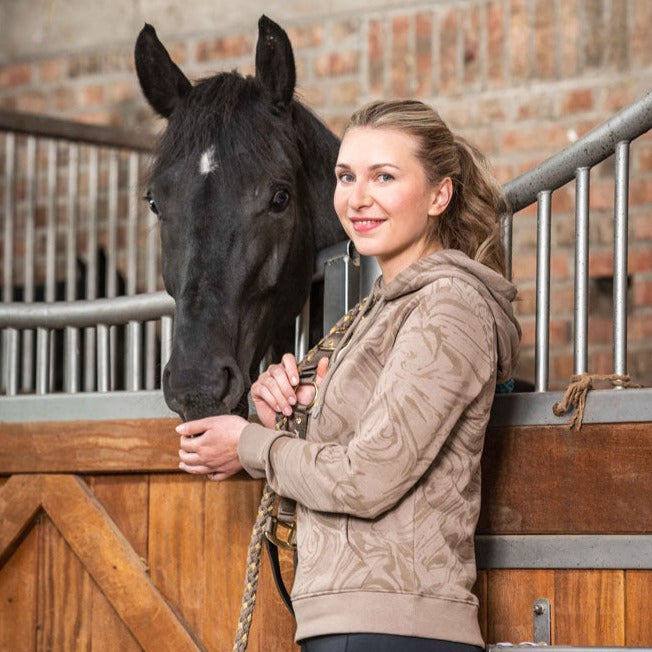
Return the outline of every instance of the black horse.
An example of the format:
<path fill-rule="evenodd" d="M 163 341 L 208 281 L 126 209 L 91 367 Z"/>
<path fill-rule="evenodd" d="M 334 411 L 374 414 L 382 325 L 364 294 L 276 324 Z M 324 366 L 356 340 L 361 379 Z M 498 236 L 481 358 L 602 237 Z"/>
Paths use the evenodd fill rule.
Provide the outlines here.
<path fill-rule="evenodd" d="M 151 209 L 160 219 L 163 277 L 166 289 L 177 302 L 172 352 L 162 380 L 167 405 L 186 419 L 231 412 L 247 413 L 247 392 L 261 360 L 270 346 L 280 353 L 288 349 L 294 321 L 309 294 L 316 251 L 346 239 L 332 207 L 338 139 L 294 97 L 296 75 L 292 48 L 285 31 L 264 15 L 260 18 L 254 77 L 244 77 L 236 72 L 221 73 L 192 85 L 169 56 L 150 24 L 141 29 L 135 48 L 135 63 L 143 93 L 152 107 L 168 121 L 152 167 L 147 196 Z"/>

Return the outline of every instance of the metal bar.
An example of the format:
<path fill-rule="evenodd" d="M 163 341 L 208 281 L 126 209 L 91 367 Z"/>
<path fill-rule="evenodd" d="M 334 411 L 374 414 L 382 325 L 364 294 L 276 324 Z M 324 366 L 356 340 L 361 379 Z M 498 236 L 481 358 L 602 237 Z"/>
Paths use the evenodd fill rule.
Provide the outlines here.
<path fill-rule="evenodd" d="M 49 387 L 48 376 L 50 365 L 50 360 L 49 333 L 47 329 L 43 328 L 38 328 L 36 342 L 36 386 L 35 390 L 37 395 L 42 395 L 47 393 Z"/>
<path fill-rule="evenodd" d="M 551 221 L 551 191 L 545 190 L 538 193 L 537 218 L 537 259 L 536 282 L 536 332 L 535 355 L 535 391 L 540 392 L 546 391 L 548 387 L 549 358 L 550 291 L 550 243 Z"/>
<path fill-rule="evenodd" d="M 18 113 L 0 109 L 0 130 L 8 131 L 94 144 L 150 152 L 153 148 L 156 141 L 156 135 L 142 131 L 131 131 L 42 116 Z"/>
<path fill-rule="evenodd" d="M 509 211 L 501 214 L 500 219 L 501 240 L 503 248 L 505 263 L 505 277 L 511 281 L 512 277 L 512 254 L 513 232 L 513 213 Z"/>
<path fill-rule="evenodd" d="M 542 188 L 556 189 L 573 180 L 577 167 L 593 167 L 613 154 L 614 144 L 623 141 L 632 141 L 652 128 L 652 91 L 639 100 L 622 110 L 609 120 L 592 130 L 579 140 L 534 168 L 503 186 L 507 202 L 514 214 L 537 200 L 537 196 Z"/>
<path fill-rule="evenodd" d="M 98 282 L 97 273 L 97 224 L 98 202 L 98 149 L 92 146 L 89 150 L 88 167 L 88 200 L 86 232 L 87 241 L 86 262 L 86 289 L 85 296 L 87 300 L 94 300 L 96 296 Z M 84 338 L 84 391 L 93 391 L 96 386 L 95 372 L 96 368 L 96 330 L 93 326 L 85 329 Z"/>
<path fill-rule="evenodd" d="M 68 393 L 75 393 L 79 391 L 79 329 L 69 327 L 65 329 L 64 351 L 65 349 L 64 364 L 64 391 Z"/>
<path fill-rule="evenodd" d="M 613 329 L 613 373 L 625 375 L 627 371 L 627 288 L 628 280 L 627 276 L 628 260 L 628 198 L 629 176 L 629 142 L 621 141 L 616 145 L 615 154 L 615 196 L 614 241 L 613 310 L 614 314 Z"/>
<path fill-rule="evenodd" d="M 18 357 L 19 335 L 18 331 L 14 329 L 8 329 L 3 333 L 4 337 L 5 351 L 3 355 L 4 379 L 4 386 L 7 396 L 15 396 L 18 391 L 18 369 L 19 361 Z"/>
<path fill-rule="evenodd" d="M 45 279 L 45 301 L 55 301 L 56 269 L 56 214 L 57 192 L 57 143 L 51 140 L 47 142 L 48 160 L 47 171 L 46 236 Z"/>
<path fill-rule="evenodd" d="M 173 333 L 173 319 L 169 316 L 163 316 L 161 319 L 161 374 L 162 374 L 166 364 L 170 358 L 171 352 Z"/>
<path fill-rule="evenodd" d="M 156 370 L 157 348 L 156 336 L 157 332 L 157 324 L 153 321 L 147 321 L 145 324 L 145 389 L 150 390 L 156 388 Z"/>
<path fill-rule="evenodd" d="M 127 239 L 126 292 L 129 296 L 135 294 L 137 290 L 137 218 L 138 208 L 136 190 L 138 183 L 138 170 L 139 158 L 137 153 L 131 153 L 129 157 L 128 188 Z"/>
<path fill-rule="evenodd" d="M 35 221 L 36 199 L 36 151 L 37 147 L 36 138 L 29 136 L 26 142 L 26 182 L 27 186 L 26 193 L 26 213 L 24 239 L 25 245 L 24 264 L 24 294 L 23 299 L 26 304 L 34 301 L 34 271 L 35 249 Z M 31 391 L 34 382 L 33 377 L 34 335 L 32 331 L 26 330 L 21 332 L 22 349 L 21 390 L 26 391 Z"/>
<path fill-rule="evenodd" d="M 589 195 L 590 169 L 586 167 L 577 169 L 576 178 L 576 224 L 575 247 L 575 277 L 574 300 L 574 374 L 585 373 L 588 369 L 588 310 L 589 234 Z"/>
<path fill-rule="evenodd" d="M 96 299 L 92 301 L 83 301 L 24 304 L 19 302 L 8 304 L 0 304 L 0 328 L 33 328 L 37 327 L 62 328 L 69 326 L 80 327 L 93 326 L 97 324 L 114 325 L 125 324 L 132 320 L 146 321 L 174 314 L 174 300 L 164 291 L 141 295 L 115 297 L 111 299 Z"/>
<path fill-rule="evenodd" d="M 127 344 L 126 359 L 127 369 L 126 388 L 130 391 L 138 391 L 141 387 L 141 373 L 140 369 L 142 357 L 141 342 L 141 323 L 137 321 L 132 321 L 128 323 L 127 336 Z"/>
<path fill-rule="evenodd" d="M 3 261 L 3 302 L 9 302 L 13 301 L 13 268 L 14 258 L 13 254 L 14 238 L 15 204 L 15 184 L 16 168 L 15 145 L 15 137 L 13 133 L 8 133 L 5 138 L 5 172 L 4 222 Z"/>
<path fill-rule="evenodd" d="M 79 146 L 71 143 L 68 147 L 68 192 L 67 196 L 68 218 L 66 237 L 66 301 L 72 301 L 77 299 L 76 276 L 76 246 L 77 224 L 77 207 L 79 160 Z M 77 329 L 67 327 L 65 331 L 64 340 L 64 390 L 69 393 L 76 393 L 79 389 L 79 333 Z"/>
<path fill-rule="evenodd" d="M 107 232 L 107 245 L 106 256 L 107 260 L 106 279 L 106 297 L 113 298 L 117 293 L 117 262 L 116 258 L 117 246 L 118 214 L 119 189 L 118 185 L 119 175 L 119 160 L 117 151 L 110 151 L 109 157 L 108 217 Z M 109 328 L 109 389 L 114 389 L 116 385 L 116 333 L 114 328 Z"/>
<path fill-rule="evenodd" d="M 110 389 L 110 375 L 109 352 L 109 328 L 104 325 L 98 325 L 96 329 L 97 349 L 97 392 L 108 392 Z"/>

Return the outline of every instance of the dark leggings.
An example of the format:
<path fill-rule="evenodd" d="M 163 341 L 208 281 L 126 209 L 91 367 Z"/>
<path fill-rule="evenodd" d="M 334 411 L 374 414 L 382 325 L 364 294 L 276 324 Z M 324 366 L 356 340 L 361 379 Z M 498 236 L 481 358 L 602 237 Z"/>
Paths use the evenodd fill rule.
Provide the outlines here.
<path fill-rule="evenodd" d="M 430 639 L 417 637 L 382 634 L 337 634 L 316 637 L 303 640 L 301 644 L 301 652 L 481 652 L 482 648 L 466 644 L 436 639 Z"/>

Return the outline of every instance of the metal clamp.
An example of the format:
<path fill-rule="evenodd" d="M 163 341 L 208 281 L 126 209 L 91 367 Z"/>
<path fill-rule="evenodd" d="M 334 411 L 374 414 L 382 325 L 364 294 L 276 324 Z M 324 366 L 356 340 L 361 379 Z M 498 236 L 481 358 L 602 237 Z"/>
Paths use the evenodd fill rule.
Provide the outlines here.
<path fill-rule="evenodd" d="M 294 521 L 287 523 L 279 521 L 277 517 L 271 516 L 269 526 L 265 533 L 265 537 L 272 543 L 278 547 L 292 550 L 296 549 L 296 525 Z M 282 536 L 279 529 L 283 532 Z"/>
<path fill-rule="evenodd" d="M 533 607 L 533 624 L 534 642 L 538 645 L 551 645 L 551 612 L 550 601 L 546 598 L 540 598 L 535 600 Z"/>

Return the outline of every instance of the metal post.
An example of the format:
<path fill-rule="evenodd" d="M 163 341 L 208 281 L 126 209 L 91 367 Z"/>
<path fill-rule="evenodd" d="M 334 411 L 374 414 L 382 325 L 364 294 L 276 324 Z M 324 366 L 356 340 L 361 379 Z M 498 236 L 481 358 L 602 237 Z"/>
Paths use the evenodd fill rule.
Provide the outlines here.
<path fill-rule="evenodd" d="M 615 206 L 614 229 L 614 257 L 613 310 L 614 314 L 613 329 L 613 373 L 625 375 L 627 371 L 627 313 L 628 221 L 629 154 L 629 142 L 621 141 L 616 145 L 615 154 Z"/>
<path fill-rule="evenodd" d="M 576 170 L 576 226 L 575 249 L 575 282 L 574 305 L 574 374 L 586 373 L 588 367 L 588 283 L 589 261 L 588 255 L 589 243 L 589 196 L 590 168 L 582 167 Z"/>
<path fill-rule="evenodd" d="M 500 215 L 500 230 L 505 262 L 505 277 L 511 281 L 512 277 L 512 268 L 513 224 L 513 214 L 510 212 L 506 212 Z"/>
<path fill-rule="evenodd" d="M 13 300 L 13 269 L 14 259 L 13 255 L 15 210 L 15 167 L 16 163 L 15 150 L 15 134 L 7 133 L 5 137 L 5 181 L 3 245 L 3 301 L 7 303 Z M 5 391 L 9 396 L 17 393 L 17 368 L 17 331 L 8 329 L 2 332 L 2 349 L 1 353 L 2 371 L 0 378 L 0 392 Z"/>
<path fill-rule="evenodd" d="M 310 319 L 310 298 L 309 296 L 304 305 L 300 314 L 296 317 L 295 324 L 295 356 L 297 360 L 301 360 L 307 352 L 309 347 Z"/>
<path fill-rule="evenodd" d="M 98 201 L 98 148 L 93 146 L 89 149 L 88 168 L 88 202 L 86 230 L 87 243 L 86 258 L 86 299 L 91 300 L 96 299 L 98 278 L 97 261 L 97 223 Z M 96 388 L 96 328 L 89 327 L 84 330 L 84 391 L 89 392 Z"/>
<path fill-rule="evenodd" d="M 535 391 L 540 392 L 546 391 L 548 387 L 549 359 L 550 290 L 550 244 L 551 222 L 551 191 L 545 190 L 538 193 L 537 208 L 537 260 L 536 283 L 536 327 L 535 356 Z"/>
<path fill-rule="evenodd" d="M 34 299 L 34 272 L 35 250 L 35 223 L 36 201 L 36 152 L 37 146 L 36 139 L 30 135 L 27 139 L 26 157 L 27 161 L 27 201 L 24 240 L 25 244 L 24 265 L 24 302 L 31 303 Z M 31 393 L 34 383 L 33 367 L 34 349 L 34 331 L 25 329 L 22 333 L 22 360 L 21 389 L 26 393 Z"/>
<path fill-rule="evenodd" d="M 66 244 L 66 300 L 71 301 L 77 299 L 76 284 L 76 246 L 77 224 L 77 200 L 79 161 L 79 147 L 75 144 L 68 144 L 68 191 L 67 196 L 68 218 Z M 64 388 L 67 393 L 75 393 L 79 391 L 79 329 L 69 327 L 65 329 L 64 362 Z"/>

